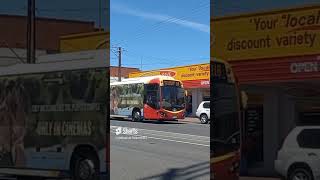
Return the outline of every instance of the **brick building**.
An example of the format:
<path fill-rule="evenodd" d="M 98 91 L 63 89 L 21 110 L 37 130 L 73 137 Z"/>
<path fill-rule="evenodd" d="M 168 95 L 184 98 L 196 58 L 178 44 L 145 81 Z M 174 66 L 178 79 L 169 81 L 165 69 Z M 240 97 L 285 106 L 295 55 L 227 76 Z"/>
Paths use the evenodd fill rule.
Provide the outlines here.
<path fill-rule="evenodd" d="M 83 21 L 71 20 L 60 19 L 46 18 L 38 17 L 36 20 L 36 49 L 43 50 L 50 52 L 59 52 L 59 40 L 60 36 L 89 32 L 93 32 L 99 30 L 95 27 L 94 22 Z M 27 26 L 27 20 L 26 16 L 12 15 L 0 15 L 0 27 L 2 27 L 0 30 L 0 46 L 5 47 L 3 43 L 12 48 L 19 48 L 24 49 L 26 48 Z"/>
<path fill-rule="evenodd" d="M 121 69 L 121 73 L 122 79 L 124 78 L 128 78 L 130 73 L 137 72 L 141 71 L 137 68 L 126 67 L 122 67 Z M 112 66 L 110 68 L 110 80 L 111 82 L 118 81 L 118 67 Z"/>

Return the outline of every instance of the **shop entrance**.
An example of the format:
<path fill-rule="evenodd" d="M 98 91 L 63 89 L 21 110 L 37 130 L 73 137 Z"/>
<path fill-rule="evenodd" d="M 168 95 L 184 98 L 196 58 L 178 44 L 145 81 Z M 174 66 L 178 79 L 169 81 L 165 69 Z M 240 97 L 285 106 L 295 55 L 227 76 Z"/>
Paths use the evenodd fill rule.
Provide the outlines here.
<path fill-rule="evenodd" d="M 191 116 L 193 111 L 191 110 L 193 109 L 192 106 L 192 94 L 189 94 L 189 91 L 188 94 L 186 98 L 186 115 L 187 117 Z"/>
<path fill-rule="evenodd" d="M 286 92 L 292 97 L 294 97 L 295 103 L 295 112 L 291 112 L 296 114 L 295 123 L 298 126 L 304 126 L 308 125 L 313 126 L 319 126 L 320 124 L 320 83 L 316 81 L 308 81 L 310 82 L 296 83 L 293 87 L 292 85 L 288 87 Z"/>
<path fill-rule="evenodd" d="M 307 126 L 305 125 L 312 126 L 320 126 L 320 104 L 312 103 L 314 104 L 303 104 L 298 106 L 298 110 L 299 110 L 298 116 L 296 124 L 299 126 Z"/>

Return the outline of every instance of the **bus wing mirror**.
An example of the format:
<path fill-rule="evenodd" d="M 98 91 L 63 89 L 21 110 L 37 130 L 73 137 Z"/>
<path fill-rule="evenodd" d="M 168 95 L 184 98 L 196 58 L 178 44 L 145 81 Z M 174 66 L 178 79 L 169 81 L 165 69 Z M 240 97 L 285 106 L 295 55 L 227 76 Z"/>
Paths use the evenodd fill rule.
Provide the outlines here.
<path fill-rule="evenodd" d="M 245 91 L 241 91 L 241 101 L 243 109 L 246 109 L 247 107 L 248 100 L 248 96 L 246 92 Z"/>

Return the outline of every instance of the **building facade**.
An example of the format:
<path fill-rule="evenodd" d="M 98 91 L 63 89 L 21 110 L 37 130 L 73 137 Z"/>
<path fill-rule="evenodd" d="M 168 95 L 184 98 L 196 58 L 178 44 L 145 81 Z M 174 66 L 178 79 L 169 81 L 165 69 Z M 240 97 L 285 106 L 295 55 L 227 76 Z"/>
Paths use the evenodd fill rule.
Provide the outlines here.
<path fill-rule="evenodd" d="M 320 125 L 320 66 L 319 29 L 315 25 L 320 24 L 319 17 L 320 7 L 315 6 L 311 7 L 301 7 L 254 14 L 247 14 L 229 17 L 224 17 L 213 19 L 211 25 L 214 26 L 213 36 L 215 37 L 211 54 L 216 58 L 224 59 L 231 64 L 238 79 L 240 84 L 240 88 L 244 90 L 248 93 L 248 108 L 246 113 L 245 126 L 246 139 L 255 139 L 251 145 L 252 147 L 247 158 L 249 175 L 258 176 L 267 176 L 276 175 L 274 164 L 278 151 L 287 135 L 294 127 L 302 125 Z M 251 20 L 258 21 L 262 23 L 255 23 Z M 267 22 L 271 26 L 264 26 Z M 218 46 L 222 44 L 226 46 Z"/>
<path fill-rule="evenodd" d="M 121 80 L 124 79 L 129 78 L 129 75 L 132 73 L 137 73 L 141 71 L 137 68 L 125 67 L 121 67 Z M 115 66 L 110 66 L 110 82 L 115 82 L 119 80 L 118 76 L 119 68 Z"/>
<path fill-rule="evenodd" d="M 43 55 L 48 54 L 59 53 L 61 50 L 60 46 L 61 46 L 60 38 L 69 35 L 73 35 L 81 33 L 96 32 L 97 30 L 95 27 L 94 22 L 80 21 L 60 19 L 46 18 L 37 17 L 36 22 L 36 58 Z M 26 49 L 27 21 L 26 16 L 10 15 L 0 15 L 0 26 L 5 28 L 0 28 L 0 66 L 4 66 L 13 65 L 19 63 L 26 62 L 26 55 L 27 57 Z M 108 45 L 108 42 L 104 43 Z"/>

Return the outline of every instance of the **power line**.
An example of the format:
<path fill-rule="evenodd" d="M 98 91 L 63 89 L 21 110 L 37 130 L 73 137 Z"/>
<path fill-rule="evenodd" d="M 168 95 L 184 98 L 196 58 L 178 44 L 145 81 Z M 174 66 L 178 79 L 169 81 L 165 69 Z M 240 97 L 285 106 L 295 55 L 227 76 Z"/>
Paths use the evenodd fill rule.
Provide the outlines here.
<path fill-rule="evenodd" d="M 188 18 L 190 14 L 194 14 L 193 15 L 198 13 L 201 12 L 202 9 L 207 7 L 210 6 L 210 3 L 206 2 L 196 8 L 191 11 L 188 11 L 188 16 L 172 17 L 170 17 L 164 20 L 153 24 L 150 28 L 154 30 L 152 32 L 159 30 L 162 24 L 171 23 L 175 23 L 175 22 L 187 20 L 187 18 Z M 135 40 L 142 38 L 145 35 L 142 30 L 144 30 L 143 26 L 142 28 L 138 29 L 139 30 L 135 31 L 139 33 L 135 36 L 134 37 Z M 122 42 L 124 41 L 126 40 L 122 40 Z"/>
<path fill-rule="evenodd" d="M 208 59 L 208 63 L 210 59 L 209 57 L 196 59 L 197 58 L 192 59 L 188 59 L 182 58 L 184 59 L 178 59 L 163 57 L 148 56 L 146 55 L 135 53 L 134 53 L 131 51 L 126 50 L 125 52 L 127 53 L 130 54 L 134 55 L 139 58 L 141 58 L 142 55 L 145 58 L 151 59 L 155 59 L 160 60 L 155 62 L 159 62 L 163 63 L 161 62 L 166 61 L 170 62 L 175 61 L 188 62 L 201 59 Z M 126 55 L 125 53 L 123 54 Z"/>
<path fill-rule="evenodd" d="M 38 11 L 45 12 L 92 12 L 90 11 L 95 12 L 99 11 L 99 8 L 68 8 L 64 9 L 54 8 L 37 8 Z M 110 9 L 108 8 L 102 8 L 100 10 L 102 11 L 106 11 Z"/>

